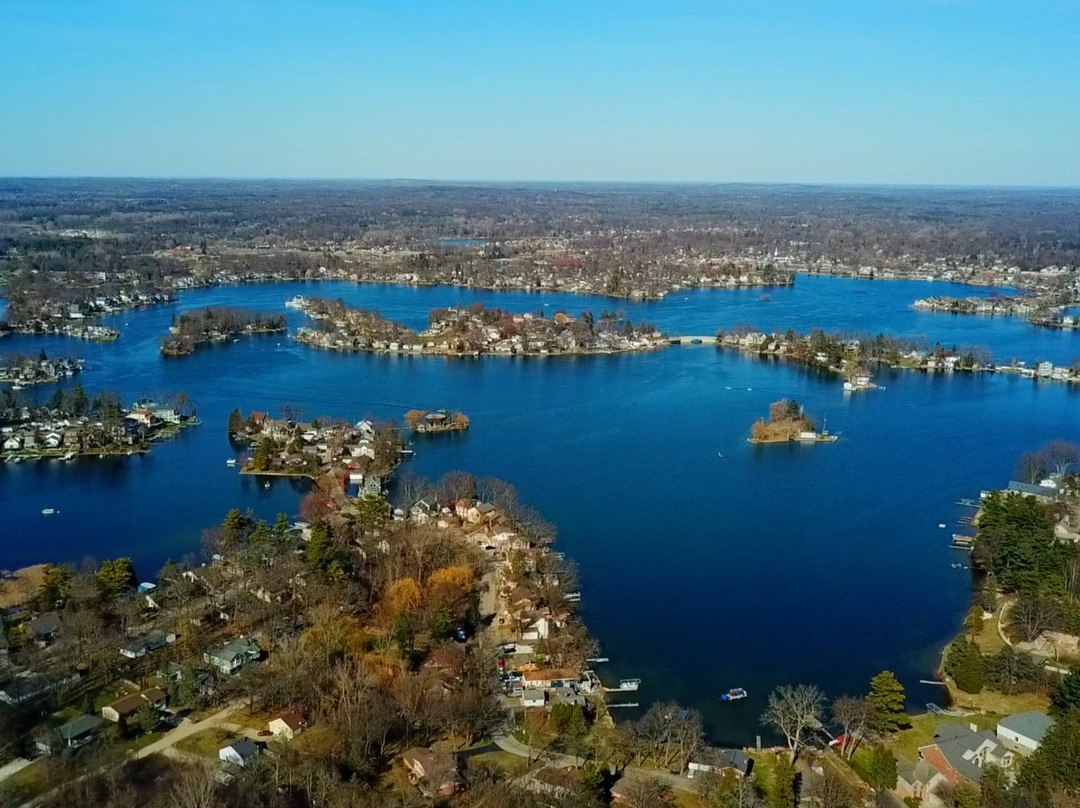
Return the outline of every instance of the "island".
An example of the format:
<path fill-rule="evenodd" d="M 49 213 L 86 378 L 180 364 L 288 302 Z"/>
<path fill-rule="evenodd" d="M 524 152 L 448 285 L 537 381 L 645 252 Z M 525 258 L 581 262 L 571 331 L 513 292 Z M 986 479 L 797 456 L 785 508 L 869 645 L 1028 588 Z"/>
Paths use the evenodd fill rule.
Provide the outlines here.
<path fill-rule="evenodd" d="M 1075 301 L 1070 293 L 1051 294 L 1010 296 L 995 294 L 985 297 L 960 298 L 943 296 L 937 296 L 916 300 L 912 308 L 924 311 L 971 315 L 996 316 L 1021 316 L 1030 324 L 1042 327 L 1070 330 L 1080 328 L 1080 317 L 1065 313 L 1067 309 Z"/>
<path fill-rule="evenodd" d="M 8 354 L 0 362 L 0 384 L 12 384 L 16 390 L 29 385 L 48 383 L 54 383 L 77 374 L 82 370 L 84 363 L 80 358 L 49 358 L 43 349 L 37 357 L 20 354 Z"/>
<path fill-rule="evenodd" d="M 771 444 L 797 442 L 804 443 L 814 443 L 833 442 L 837 440 L 837 436 L 831 435 L 824 429 L 819 433 L 813 420 L 806 415 L 801 405 L 795 400 L 782 399 L 770 404 L 768 420 L 760 419 L 752 425 L 752 437 L 748 439 L 751 444 Z"/>
<path fill-rule="evenodd" d="M 470 420 L 464 413 L 444 410 L 432 411 L 418 410 L 414 409 L 405 414 L 405 423 L 418 433 L 435 433 L 465 430 L 469 428 Z"/>
<path fill-rule="evenodd" d="M 170 333 L 161 339 L 161 352 L 163 356 L 180 357 L 192 354 L 198 346 L 215 342 L 225 342 L 243 335 L 283 333 L 288 325 L 284 315 L 262 313 L 255 310 L 231 307 L 209 307 L 184 313 L 174 316 Z"/>
<path fill-rule="evenodd" d="M 548 316 L 544 312 L 517 314 L 475 303 L 465 308 L 441 308 L 430 311 L 427 328 L 419 334 L 366 309 L 350 309 L 342 301 L 313 298 L 296 303 L 315 321 L 316 327 L 299 329 L 294 338 L 308 347 L 339 351 L 403 353 L 446 356 L 511 355 L 531 356 L 605 354 L 653 350 L 669 346 L 669 341 L 656 327 L 646 323 L 633 324 L 623 313 L 603 312 L 598 318 L 586 310 L 579 318 L 560 311 Z"/>

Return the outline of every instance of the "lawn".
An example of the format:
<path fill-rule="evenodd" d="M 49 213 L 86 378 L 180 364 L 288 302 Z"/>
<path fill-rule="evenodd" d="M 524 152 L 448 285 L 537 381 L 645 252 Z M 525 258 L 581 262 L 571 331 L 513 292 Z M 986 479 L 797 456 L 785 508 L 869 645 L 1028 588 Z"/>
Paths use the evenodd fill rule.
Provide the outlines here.
<path fill-rule="evenodd" d="M 238 736 L 220 727 L 211 727 L 181 740 L 175 746 L 182 751 L 208 758 L 217 759 L 219 750 L 230 740 Z"/>
<path fill-rule="evenodd" d="M 909 718 L 910 727 L 893 735 L 889 743 L 890 748 L 897 757 L 913 761 L 918 761 L 918 748 L 932 743 L 936 727 L 943 723 L 968 724 L 974 723 L 981 729 L 995 729 L 999 715 L 975 715 L 963 717 L 944 715 L 923 714 Z M 856 758 L 867 755 L 869 749 L 864 745 L 856 752 Z"/>
<path fill-rule="evenodd" d="M 957 689 L 950 681 L 948 685 L 953 704 L 955 708 L 1001 717 L 1019 712 L 1036 711 L 1047 711 L 1050 700 L 1045 696 L 1029 693 L 1010 695 L 985 689 L 977 694 L 969 694 Z"/>
<path fill-rule="evenodd" d="M 479 765 L 490 765 L 509 775 L 515 777 L 524 774 L 528 767 L 527 761 L 523 758 L 501 750 L 496 750 L 470 756 L 467 764 L 471 767 Z"/>
<path fill-rule="evenodd" d="M 17 794 L 17 798 L 20 802 L 27 801 L 40 794 L 46 790 L 49 776 L 47 759 L 43 758 L 35 761 L 21 769 L 6 780 L 4 784 L 13 786 Z"/>

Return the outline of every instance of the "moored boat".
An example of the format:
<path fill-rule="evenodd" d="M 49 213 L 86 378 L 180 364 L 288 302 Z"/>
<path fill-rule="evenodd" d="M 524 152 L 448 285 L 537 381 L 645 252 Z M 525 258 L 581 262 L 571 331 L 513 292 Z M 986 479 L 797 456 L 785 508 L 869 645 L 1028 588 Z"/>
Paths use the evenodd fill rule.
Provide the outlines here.
<path fill-rule="evenodd" d="M 733 701 L 745 698 L 749 695 L 746 690 L 742 688 L 733 688 L 721 696 L 721 701 L 726 702 Z"/>

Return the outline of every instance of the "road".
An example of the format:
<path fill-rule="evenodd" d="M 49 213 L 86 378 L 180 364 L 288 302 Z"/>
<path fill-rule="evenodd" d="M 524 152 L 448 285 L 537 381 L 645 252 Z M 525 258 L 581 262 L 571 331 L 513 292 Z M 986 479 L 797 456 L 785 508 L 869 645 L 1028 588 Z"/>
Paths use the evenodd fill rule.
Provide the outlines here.
<path fill-rule="evenodd" d="M 192 723 L 185 719 L 181 725 L 172 730 L 157 741 L 132 753 L 131 759 L 141 759 L 155 754 L 173 752 L 172 747 L 182 740 L 206 729 L 225 724 L 225 719 L 243 706 L 241 702 L 232 702 L 220 711 L 197 723 Z M 107 771 L 108 765 L 86 773 L 77 778 L 40 795 L 22 804 L 19 808 L 34 808 L 42 803 L 57 791 L 75 782 L 79 782 Z"/>

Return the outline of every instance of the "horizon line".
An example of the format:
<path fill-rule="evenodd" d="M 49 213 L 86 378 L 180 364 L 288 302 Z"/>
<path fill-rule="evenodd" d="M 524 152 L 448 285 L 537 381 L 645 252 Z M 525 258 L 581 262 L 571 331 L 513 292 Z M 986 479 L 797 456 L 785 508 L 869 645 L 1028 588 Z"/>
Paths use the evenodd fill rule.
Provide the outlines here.
<path fill-rule="evenodd" d="M 589 179 L 561 178 L 557 179 L 522 178 L 486 179 L 464 177 L 460 178 L 311 176 L 171 175 L 132 175 L 0 174 L 0 182 L 20 180 L 47 181 L 111 181 L 250 182 L 313 183 L 321 182 L 340 183 L 383 183 L 447 185 L 471 184 L 482 185 L 554 185 L 558 184 L 579 185 L 595 185 L 710 186 L 747 186 L 891 188 L 912 189 L 1043 190 L 1080 191 L 1080 185 L 1028 183 L 947 183 L 879 181 L 793 180 Z"/>

